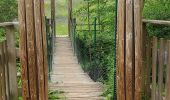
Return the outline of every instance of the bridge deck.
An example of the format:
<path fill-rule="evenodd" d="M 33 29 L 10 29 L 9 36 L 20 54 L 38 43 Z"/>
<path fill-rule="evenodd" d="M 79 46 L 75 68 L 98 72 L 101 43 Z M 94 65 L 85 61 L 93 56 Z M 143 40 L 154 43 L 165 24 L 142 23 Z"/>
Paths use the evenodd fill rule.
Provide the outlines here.
<path fill-rule="evenodd" d="M 63 93 L 62 97 L 63 99 L 61 100 L 103 100 L 105 99 L 101 96 L 103 92 L 103 87 L 101 83 L 94 82 L 82 69 L 80 65 L 78 63 L 76 56 L 75 57 L 71 46 L 71 42 L 69 38 L 67 37 L 58 37 L 56 38 L 55 47 L 54 62 L 52 76 L 51 75 L 52 84 L 51 82 L 50 87 L 53 91 L 54 90 L 62 91 Z"/>

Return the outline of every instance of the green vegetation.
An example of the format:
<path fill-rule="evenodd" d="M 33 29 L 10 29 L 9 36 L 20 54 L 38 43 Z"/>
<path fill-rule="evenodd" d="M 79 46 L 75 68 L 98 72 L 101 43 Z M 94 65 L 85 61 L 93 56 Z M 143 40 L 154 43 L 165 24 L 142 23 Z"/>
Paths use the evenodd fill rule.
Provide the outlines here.
<path fill-rule="evenodd" d="M 90 24 L 94 24 L 94 17 L 97 17 L 97 24 L 101 24 L 101 26 L 97 25 L 97 30 L 101 31 L 97 31 L 96 44 L 94 44 L 94 30 L 94 25 L 90 26 L 91 31 L 76 31 L 77 53 L 83 68 L 90 75 L 92 79 L 103 82 L 106 86 L 107 87 L 106 92 L 103 94 L 110 99 L 114 98 L 113 97 L 113 76 L 114 56 L 114 42 L 115 14 L 115 0 L 87 0 L 89 1 L 90 9 L 89 13 L 90 17 L 89 22 L 90 20 Z M 145 0 L 144 12 L 143 13 L 145 19 L 167 20 L 170 20 L 170 1 L 166 0 Z M 148 32 L 149 36 L 155 36 L 159 37 L 170 38 L 170 28 L 169 26 L 147 25 Z M 78 9 L 74 10 L 74 14 L 77 22 L 77 24 L 87 24 L 88 22 L 88 6 L 87 2 L 84 2 Z M 78 25 L 76 30 L 88 30 L 88 25 Z"/>
<path fill-rule="evenodd" d="M 76 31 L 76 42 L 80 44 L 77 46 L 79 50 L 77 52 L 80 59 L 80 63 L 81 63 L 83 68 L 95 81 L 99 81 L 104 83 L 106 86 L 106 92 L 103 94 L 110 99 L 113 98 L 113 83 L 114 49 L 114 45 L 115 12 L 115 0 L 99 0 L 100 1 L 98 4 L 98 0 L 93 0 L 89 0 L 90 9 L 89 13 L 90 15 L 90 19 L 89 20 L 90 24 L 94 24 L 94 17 L 97 17 L 97 24 L 101 24 L 102 25 L 97 25 L 97 35 L 95 43 L 94 42 L 94 37 L 93 39 L 94 33 L 94 26 L 92 25 L 90 27 L 91 30 L 87 31 Z M 170 0 L 145 0 L 144 12 L 143 14 L 145 19 L 170 20 Z M 17 18 L 17 0 L 0 0 L 0 22 L 11 21 Z M 56 12 L 57 10 L 57 19 L 62 19 L 58 21 L 57 20 L 57 25 L 56 27 L 57 33 L 62 34 L 66 34 L 68 33 L 67 26 L 67 0 L 56 0 L 60 2 L 58 2 L 56 8 L 57 6 Z M 74 10 L 74 16 L 77 20 L 77 24 L 86 24 L 88 23 L 88 19 L 87 15 L 88 11 L 88 7 L 87 2 L 80 3 L 83 1 L 79 0 L 74 0 L 74 4 L 76 4 Z M 170 30 L 169 26 L 148 25 L 148 31 L 150 36 L 155 36 L 167 38 L 169 39 L 170 37 Z M 59 98 L 58 94 L 62 93 L 58 91 L 50 91 L 49 94 L 49 98 L 54 99 L 55 97 L 55 99 Z M 50 4 L 48 0 L 45 4 L 46 10 L 46 14 L 49 18 L 50 16 Z M 5 33 L 4 29 L 0 28 L 0 41 L 6 40 L 5 39 Z M 78 25 L 76 30 L 88 30 L 88 26 L 86 25 L 84 26 Z M 19 47 L 19 36 L 17 32 L 16 33 L 16 46 Z M 19 61 L 17 64 L 18 73 L 21 70 L 19 66 L 20 66 Z M 21 86 L 21 81 L 19 78 L 18 81 L 19 86 Z"/>

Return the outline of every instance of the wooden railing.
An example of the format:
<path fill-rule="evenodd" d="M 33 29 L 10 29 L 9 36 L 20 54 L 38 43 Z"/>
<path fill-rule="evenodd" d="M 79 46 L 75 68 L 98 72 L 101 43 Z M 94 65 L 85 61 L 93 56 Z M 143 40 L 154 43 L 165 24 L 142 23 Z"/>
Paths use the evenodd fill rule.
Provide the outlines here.
<path fill-rule="evenodd" d="M 145 47 L 144 48 L 144 60 L 146 65 L 145 65 L 144 69 L 145 81 L 144 80 L 145 85 L 144 90 L 145 88 L 145 93 L 150 99 L 149 95 L 151 95 L 151 100 L 169 100 L 170 96 L 170 40 L 169 40 L 162 38 L 152 37 L 150 38 L 146 30 L 146 24 L 162 25 L 166 25 L 166 26 L 170 25 L 170 21 L 156 20 L 143 20 L 144 24 L 144 28 L 143 32 L 144 32 L 143 42 Z M 152 72 L 152 76 L 151 74 Z M 153 78 L 150 78 L 151 77 Z"/>
<path fill-rule="evenodd" d="M 0 23 L 0 27 L 5 29 L 6 31 L 5 30 L 6 35 L 6 39 L 4 41 L 0 42 L 0 100 L 18 100 L 18 92 L 17 79 L 17 75 L 16 60 L 17 52 L 16 54 L 15 39 L 14 26 L 18 24 L 17 22 L 3 22 L 5 23 Z"/>

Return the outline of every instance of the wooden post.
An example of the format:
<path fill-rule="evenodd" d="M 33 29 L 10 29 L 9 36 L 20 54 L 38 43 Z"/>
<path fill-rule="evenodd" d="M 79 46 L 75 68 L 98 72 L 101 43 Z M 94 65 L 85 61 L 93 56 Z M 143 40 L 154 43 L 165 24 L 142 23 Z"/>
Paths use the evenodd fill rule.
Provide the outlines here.
<path fill-rule="evenodd" d="M 41 0 L 34 0 L 34 9 L 35 25 L 35 31 L 36 45 L 37 63 L 38 67 L 37 65 L 38 79 L 38 92 L 39 90 L 38 94 L 38 98 L 41 100 L 45 100 L 45 94 L 44 89 L 45 91 L 44 76 L 44 71 L 43 64 L 44 66 L 43 59 L 43 44 L 42 40 L 43 42 L 42 34 L 42 30 L 41 15 Z"/>
<path fill-rule="evenodd" d="M 155 36 L 153 39 L 152 55 L 152 93 L 151 100 L 156 100 L 156 72 L 157 66 L 156 68 L 157 64 L 157 39 Z"/>
<path fill-rule="evenodd" d="M 146 24 L 143 24 L 143 37 L 144 35 L 143 40 L 143 44 L 145 49 L 143 50 L 143 54 L 145 54 L 144 59 L 145 63 L 144 72 L 144 80 L 145 78 L 144 83 L 144 90 L 146 98 L 148 98 L 152 95 L 150 95 L 151 91 L 150 86 L 150 79 L 151 65 L 151 40 L 148 34 L 147 35 Z"/>
<path fill-rule="evenodd" d="M 6 33 L 7 45 L 8 57 L 8 61 L 9 77 L 9 92 L 10 100 L 18 100 L 18 89 L 17 80 L 17 76 L 16 61 L 16 54 L 15 39 L 14 26 L 7 26 L 6 29 Z"/>
<path fill-rule="evenodd" d="M 71 28 L 72 24 L 72 0 L 68 0 L 68 30 L 69 36 L 71 36 L 70 33 L 71 35 L 71 30 L 72 26 Z"/>
<path fill-rule="evenodd" d="M 162 95 L 163 81 L 163 70 L 164 62 L 163 64 L 164 58 L 164 41 L 161 37 L 160 41 L 160 45 L 159 54 L 158 61 L 159 59 L 159 67 L 158 71 L 159 69 L 158 74 L 158 99 L 161 100 L 162 100 Z"/>
<path fill-rule="evenodd" d="M 37 91 L 38 91 L 37 88 L 37 76 L 36 78 L 37 74 L 36 61 L 36 51 L 35 46 L 36 48 L 35 39 L 35 35 L 34 20 L 34 0 L 25 0 L 26 12 L 26 18 L 27 34 L 27 50 L 28 56 L 27 54 L 28 59 L 27 64 L 28 62 L 29 81 L 30 97 L 31 100 L 36 100 L 37 98 L 37 94 L 38 96 Z M 22 20 L 21 18 L 20 20 Z"/>
<path fill-rule="evenodd" d="M 29 74 L 28 70 L 28 66 L 27 59 L 28 61 L 27 52 L 27 38 L 26 34 L 27 36 L 26 23 L 26 19 L 24 18 L 26 18 L 25 14 L 26 16 L 25 0 L 20 0 L 18 3 L 19 11 L 17 12 L 19 12 L 18 16 L 19 14 L 18 18 L 19 16 L 19 21 L 20 29 L 19 27 L 20 39 L 20 56 L 21 68 L 22 66 L 21 71 L 22 87 L 22 92 L 23 100 L 25 100 L 30 99 L 29 88 L 29 83 L 28 72 Z"/>
<path fill-rule="evenodd" d="M 132 10 L 133 6 L 132 7 L 133 3 L 133 0 L 126 0 L 126 100 L 134 100 L 134 75 L 133 76 L 134 68 L 134 44 L 133 46 L 134 42 L 133 44 L 134 40 L 134 36 L 133 27 L 134 27 L 133 20 L 133 8 Z"/>
<path fill-rule="evenodd" d="M 142 2 L 143 4 L 142 0 L 134 0 L 134 24 L 135 40 L 135 99 L 133 100 L 141 100 L 142 98 L 142 85 L 143 81 L 142 83 L 143 77 L 142 78 L 143 74 L 142 76 L 143 68 L 143 54 L 142 50 L 143 51 L 142 45 L 143 39 L 142 41 L 143 37 L 142 26 L 143 25 L 142 22 L 142 8 L 143 8 L 142 4 L 143 6 Z"/>
<path fill-rule="evenodd" d="M 45 24 L 44 5 L 44 1 L 40 0 L 19 0 L 19 13 L 20 41 L 20 50 L 21 54 L 20 55 L 22 71 L 22 91 L 23 99 L 26 100 L 48 100 L 48 73 L 47 56 L 46 37 Z"/>
<path fill-rule="evenodd" d="M 167 76 L 166 89 L 166 99 L 164 100 L 168 100 L 170 97 L 170 39 L 168 42 L 168 62 L 167 69 L 168 67 Z"/>
<path fill-rule="evenodd" d="M 45 89 L 44 87 L 45 91 L 44 89 L 45 95 L 45 100 L 48 100 L 48 65 L 47 50 L 47 42 L 46 38 L 47 40 L 46 35 L 46 31 L 45 27 L 46 29 L 45 22 L 45 14 L 44 9 L 45 11 L 44 7 L 45 5 L 44 4 L 44 0 L 41 0 L 41 14 L 42 28 L 41 27 L 42 31 L 42 36 L 43 40 L 42 38 L 43 46 L 43 54 L 44 52 L 43 56 L 44 70 L 44 75 L 45 81 L 44 85 L 45 83 Z"/>
<path fill-rule="evenodd" d="M 124 45 L 125 41 L 125 0 L 119 0 L 118 5 L 118 17 L 117 15 L 118 20 L 117 27 L 117 70 L 116 68 L 117 74 L 117 99 L 120 100 L 125 100 L 126 96 L 125 81 L 125 43 Z"/>

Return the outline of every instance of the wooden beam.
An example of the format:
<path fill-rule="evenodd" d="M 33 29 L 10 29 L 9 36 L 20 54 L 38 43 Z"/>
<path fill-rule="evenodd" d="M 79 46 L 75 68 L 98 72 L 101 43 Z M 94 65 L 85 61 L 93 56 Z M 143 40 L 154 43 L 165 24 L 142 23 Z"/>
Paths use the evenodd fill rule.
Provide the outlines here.
<path fill-rule="evenodd" d="M 4 23 L 0 23 L 0 27 L 4 27 L 9 26 L 18 25 L 18 22 L 2 22 Z"/>
<path fill-rule="evenodd" d="M 43 62 L 44 66 L 43 64 L 44 70 L 44 81 L 45 87 L 44 88 L 45 96 L 45 100 L 48 100 L 48 74 L 49 76 L 48 69 L 48 64 L 47 49 L 47 44 L 46 40 L 47 42 L 46 37 L 46 33 L 47 35 L 46 31 L 45 27 L 46 29 L 45 22 L 45 15 L 44 8 L 45 10 L 44 5 L 45 7 L 44 2 L 44 0 L 41 0 L 41 18 L 42 26 L 41 30 L 42 28 L 41 32 L 42 30 L 42 35 L 43 49 Z"/>
<path fill-rule="evenodd" d="M 125 81 L 125 43 L 124 45 L 125 41 L 125 26 L 126 28 L 125 23 L 125 0 L 119 0 L 118 5 L 118 17 L 117 15 L 118 20 L 117 25 L 117 70 L 116 68 L 117 74 L 117 99 L 120 100 L 125 100 L 126 96 Z"/>
<path fill-rule="evenodd" d="M 134 0 L 134 23 L 135 39 L 135 99 L 133 100 L 140 100 L 142 99 L 141 95 L 142 97 L 142 85 L 143 81 L 142 83 L 143 77 L 142 77 L 143 75 L 143 51 L 142 53 L 143 49 L 142 41 L 143 37 L 142 26 L 143 25 L 142 22 L 142 8 L 143 8 L 142 4 L 142 0 Z"/>
<path fill-rule="evenodd" d="M 133 81 L 134 83 L 133 77 L 134 77 L 133 73 L 134 69 L 134 50 L 133 41 L 134 43 L 133 38 L 134 40 L 133 33 L 134 35 L 133 29 L 134 25 L 133 24 L 133 6 L 132 4 L 133 0 L 126 0 L 126 67 L 125 65 L 126 69 L 126 100 L 134 100 L 134 88 L 133 88 L 134 86 Z"/>
<path fill-rule="evenodd" d="M 22 92 L 23 100 L 25 100 L 30 99 L 29 88 L 29 79 L 28 72 L 29 74 L 28 69 L 28 65 L 27 60 L 28 62 L 27 47 L 27 36 L 26 21 L 26 11 L 25 4 L 25 0 L 19 0 L 18 5 L 19 9 L 18 13 L 19 21 L 19 27 L 20 39 L 20 43 L 19 50 L 20 54 L 21 70 L 22 76 L 21 74 L 22 84 Z"/>
<path fill-rule="evenodd" d="M 37 100 L 37 95 L 38 97 L 37 90 L 38 92 L 37 87 L 37 76 L 36 78 L 37 74 L 36 61 L 36 53 L 35 46 L 36 48 L 35 39 L 35 34 L 34 19 L 34 0 L 25 0 L 26 14 L 26 18 L 27 34 L 27 47 L 28 59 L 27 63 L 28 63 L 29 80 L 29 84 L 30 100 Z"/>
<path fill-rule="evenodd" d="M 35 27 L 35 31 L 36 45 L 35 50 L 36 48 L 36 55 L 37 63 L 36 67 L 37 65 L 38 78 L 37 76 L 38 82 L 38 98 L 41 100 L 45 100 L 45 94 L 44 89 L 45 91 L 44 87 L 45 89 L 44 78 L 44 69 L 43 64 L 44 66 L 43 59 L 44 61 L 43 56 L 43 47 L 42 40 L 43 42 L 42 35 L 42 29 L 41 29 L 42 27 L 41 16 L 42 18 L 41 13 L 41 1 L 39 0 L 34 0 L 34 11 Z"/>
<path fill-rule="evenodd" d="M 145 23 L 158 25 L 170 25 L 170 21 L 160 20 L 149 20 L 143 19 L 144 24 Z"/>

